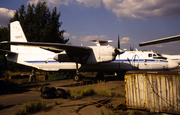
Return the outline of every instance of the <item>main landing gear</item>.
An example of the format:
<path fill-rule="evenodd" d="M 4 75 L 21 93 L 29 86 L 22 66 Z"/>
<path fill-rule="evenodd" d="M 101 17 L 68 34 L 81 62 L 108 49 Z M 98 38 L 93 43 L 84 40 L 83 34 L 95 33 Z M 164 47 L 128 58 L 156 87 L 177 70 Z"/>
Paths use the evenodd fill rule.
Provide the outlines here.
<path fill-rule="evenodd" d="M 78 65 L 78 63 L 76 63 L 76 73 L 73 77 L 73 80 L 76 81 L 82 81 L 83 77 L 83 75 L 79 74 Z"/>

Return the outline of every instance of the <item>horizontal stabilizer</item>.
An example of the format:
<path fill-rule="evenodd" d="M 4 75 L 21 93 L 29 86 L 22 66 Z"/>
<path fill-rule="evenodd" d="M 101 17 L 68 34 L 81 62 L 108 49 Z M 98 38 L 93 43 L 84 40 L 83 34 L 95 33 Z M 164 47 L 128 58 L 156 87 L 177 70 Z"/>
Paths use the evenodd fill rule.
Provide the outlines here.
<path fill-rule="evenodd" d="M 1 55 L 10 54 L 17 54 L 17 53 L 6 50 L 0 49 L 0 53 Z"/>

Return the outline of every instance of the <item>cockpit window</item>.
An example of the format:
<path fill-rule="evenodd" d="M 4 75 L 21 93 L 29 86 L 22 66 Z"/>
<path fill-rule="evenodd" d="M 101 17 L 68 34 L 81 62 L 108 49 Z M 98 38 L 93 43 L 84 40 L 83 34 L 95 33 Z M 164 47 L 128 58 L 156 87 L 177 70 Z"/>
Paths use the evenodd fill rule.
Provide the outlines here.
<path fill-rule="evenodd" d="M 152 54 L 148 54 L 148 57 L 152 57 Z"/>
<path fill-rule="evenodd" d="M 161 54 L 153 54 L 153 59 L 162 59 L 166 60 L 167 58 L 162 56 Z"/>

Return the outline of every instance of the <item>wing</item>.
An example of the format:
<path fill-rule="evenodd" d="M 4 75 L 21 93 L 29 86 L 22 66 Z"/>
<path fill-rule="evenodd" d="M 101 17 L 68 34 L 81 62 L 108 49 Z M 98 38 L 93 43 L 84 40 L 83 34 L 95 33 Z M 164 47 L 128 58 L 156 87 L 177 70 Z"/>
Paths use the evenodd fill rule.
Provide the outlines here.
<path fill-rule="evenodd" d="M 165 38 L 163 38 L 155 40 L 144 42 L 142 42 L 138 45 L 140 46 L 144 46 L 157 44 L 162 43 L 171 42 L 175 41 L 180 40 L 180 35 L 176 35 L 178 36 L 173 36 Z"/>
<path fill-rule="evenodd" d="M 38 47 L 48 50 L 48 49 L 54 51 L 52 50 L 59 51 L 72 51 L 85 52 L 89 52 L 93 50 L 89 47 L 83 46 L 77 46 L 64 44 L 56 43 L 50 43 L 34 42 L 16 42 L 4 41 L 0 43 L 0 44 L 5 45 L 14 45 L 23 46 Z"/>
<path fill-rule="evenodd" d="M 0 49 L 0 53 L 1 55 L 12 54 L 17 54 L 17 53 L 6 50 Z"/>
<path fill-rule="evenodd" d="M 67 54 L 57 54 L 56 59 L 54 58 L 56 60 L 60 62 L 71 62 L 86 63 L 88 59 L 90 54 L 92 53 L 92 49 L 90 47 L 82 46 L 77 46 L 64 44 L 56 43 L 50 43 L 34 42 L 16 42 L 4 41 L 0 43 L 0 44 L 5 45 L 12 45 L 32 47 L 36 47 L 43 48 L 43 49 L 52 51 L 56 53 L 58 52 L 59 53 L 62 51 L 65 51 L 66 53 Z"/>

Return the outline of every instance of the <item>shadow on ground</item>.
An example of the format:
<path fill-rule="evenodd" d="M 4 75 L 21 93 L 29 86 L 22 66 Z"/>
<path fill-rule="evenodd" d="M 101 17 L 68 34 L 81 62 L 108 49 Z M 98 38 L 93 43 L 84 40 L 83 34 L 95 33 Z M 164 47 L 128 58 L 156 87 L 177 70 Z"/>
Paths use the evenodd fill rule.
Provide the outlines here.
<path fill-rule="evenodd" d="M 118 76 L 112 75 L 108 75 L 103 78 L 104 79 L 99 79 L 95 77 L 85 77 L 84 76 L 83 81 L 75 82 L 70 84 L 58 86 L 61 87 L 71 87 L 80 86 L 81 84 L 81 86 L 85 85 L 94 84 L 101 82 L 116 81 L 124 81 L 124 76 Z"/>

